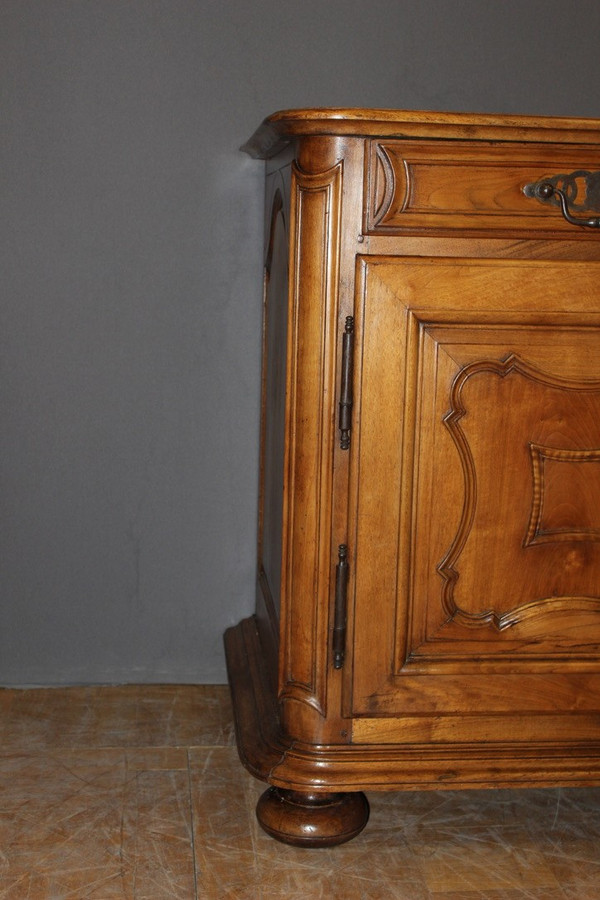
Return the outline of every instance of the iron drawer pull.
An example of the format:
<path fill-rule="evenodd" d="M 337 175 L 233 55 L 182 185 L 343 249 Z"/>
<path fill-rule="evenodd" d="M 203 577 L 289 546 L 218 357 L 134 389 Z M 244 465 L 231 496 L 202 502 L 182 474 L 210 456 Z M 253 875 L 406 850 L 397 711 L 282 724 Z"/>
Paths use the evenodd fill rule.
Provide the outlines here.
<path fill-rule="evenodd" d="M 531 197 L 543 202 L 556 198 L 558 199 L 564 219 L 571 224 L 578 226 L 592 228 L 600 228 L 600 216 L 594 216 L 589 218 L 574 216 L 569 208 L 569 203 L 565 186 L 572 188 L 570 192 L 576 195 L 577 191 L 575 180 L 578 176 L 584 178 L 586 186 L 586 194 L 588 202 L 598 198 L 600 191 L 600 172 L 576 172 L 569 176 L 558 176 L 553 179 L 547 179 L 528 184 L 523 188 L 523 192 L 527 197 Z M 563 187 L 559 188 L 555 182 L 563 182 Z"/>

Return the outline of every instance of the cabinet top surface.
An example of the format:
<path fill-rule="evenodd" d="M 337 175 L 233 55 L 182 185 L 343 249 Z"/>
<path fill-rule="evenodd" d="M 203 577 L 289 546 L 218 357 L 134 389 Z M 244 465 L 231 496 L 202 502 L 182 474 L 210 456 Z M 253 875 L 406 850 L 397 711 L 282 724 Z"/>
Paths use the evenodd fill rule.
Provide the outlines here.
<path fill-rule="evenodd" d="M 257 158 L 268 158 L 275 155 L 295 138 L 314 135 L 325 136 L 393 137 L 411 139 L 429 139 L 434 138 L 491 141 L 529 141 L 583 143 L 600 143 L 600 119 L 522 116 L 355 108 L 308 108 L 276 112 L 264 120 L 242 149 Z"/>

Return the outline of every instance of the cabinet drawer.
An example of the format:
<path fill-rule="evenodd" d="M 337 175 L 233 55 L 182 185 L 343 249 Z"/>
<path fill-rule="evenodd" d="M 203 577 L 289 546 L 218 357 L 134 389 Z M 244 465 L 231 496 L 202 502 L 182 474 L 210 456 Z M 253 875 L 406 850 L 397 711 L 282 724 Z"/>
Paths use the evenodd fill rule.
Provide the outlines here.
<path fill-rule="evenodd" d="M 399 140 L 372 140 L 369 147 L 366 208 L 367 212 L 366 231 L 373 234 L 431 231 L 496 232 L 568 233 L 572 236 L 589 237 L 589 230 L 575 227 L 563 220 L 557 198 L 542 202 L 523 193 L 525 185 L 545 179 L 563 177 L 559 185 L 567 191 L 572 208 L 579 212 L 600 213 L 598 198 L 590 197 L 586 189 L 586 174 L 600 170 L 600 153 L 597 146 L 570 147 L 542 144 L 488 143 L 481 145 L 459 141 L 414 142 Z"/>

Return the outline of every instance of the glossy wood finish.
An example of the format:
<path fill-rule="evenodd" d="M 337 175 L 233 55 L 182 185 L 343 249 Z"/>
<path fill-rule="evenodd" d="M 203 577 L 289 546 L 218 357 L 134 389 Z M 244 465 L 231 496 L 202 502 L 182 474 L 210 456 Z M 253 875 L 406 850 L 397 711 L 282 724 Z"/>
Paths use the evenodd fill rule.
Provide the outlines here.
<path fill-rule="evenodd" d="M 256 812 L 261 827 L 271 836 L 284 843 L 307 848 L 319 848 L 338 845 L 354 838 L 361 832 L 367 823 L 369 815 L 368 801 L 362 792 L 333 793 L 288 791 L 271 786 L 259 799 Z"/>
<path fill-rule="evenodd" d="M 279 789 L 303 793 L 388 789 L 600 783 L 600 245 L 599 233 L 566 223 L 558 208 L 522 194 L 531 181 L 600 167 L 600 122 L 358 110 L 308 110 L 275 114 L 260 127 L 245 149 L 267 159 L 267 222 L 277 222 L 281 278 L 268 277 L 263 410 L 262 522 L 275 497 L 278 511 L 261 538 L 258 616 L 230 631 L 226 639 L 240 754 L 250 770 Z M 337 417 L 342 386 L 342 350 L 347 317 L 354 319 L 353 412 L 348 450 L 340 446 Z M 347 635 L 343 668 L 336 668 L 332 649 L 339 545 L 348 547 Z M 586 207 L 581 178 L 574 177 L 575 204 Z M 283 326 L 271 334 L 268 322 L 274 316 Z M 276 246 L 271 225 L 266 247 Z"/>
<path fill-rule="evenodd" d="M 508 232 L 513 234 L 523 231 L 528 239 L 535 233 L 547 234 L 554 231 L 572 232 L 573 228 L 557 213 L 558 203 L 545 207 L 524 194 L 522 188 L 525 184 L 541 180 L 550 172 L 571 173 L 595 167 L 600 161 L 597 147 L 533 143 L 529 146 L 522 143 L 509 154 L 498 152 L 497 144 L 439 140 L 414 142 L 414 140 L 371 140 L 369 147 L 368 178 L 370 193 L 367 224 L 369 233 L 391 234 L 448 231 Z"/>
<path fill-rule="evenodd" d="M 359 108 L 311 108 L 279 111 L 268 117 L 241 149 L 258 158 L 268 158 L 278 155 L 293 139 L 310 135 L 349 136 L 409 137 L 421 140 L 429 138 L 447 138 L 468 140 L 561 142 L 566 141 L 570 143 L 597 142 L 598 120 L 594 119 L 490 115 Z"/>

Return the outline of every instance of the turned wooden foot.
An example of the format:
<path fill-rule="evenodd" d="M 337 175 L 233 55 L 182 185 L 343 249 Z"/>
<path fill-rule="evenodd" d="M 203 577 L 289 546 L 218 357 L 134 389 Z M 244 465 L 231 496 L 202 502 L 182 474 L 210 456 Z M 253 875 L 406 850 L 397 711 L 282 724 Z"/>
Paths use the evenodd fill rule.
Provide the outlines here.
<path fill-rule="evenodd" d="M 262 795 L 257 804 L 256 815 L 261 826 L 269 835 L 284 843 L 306 847 L 324 847 L 340 844 L 350 840 L 360 833 L 368 821 L 369 813 L 368 801 L 363 793 L 322 793 L 298 792 L 271 787 Z"/>

